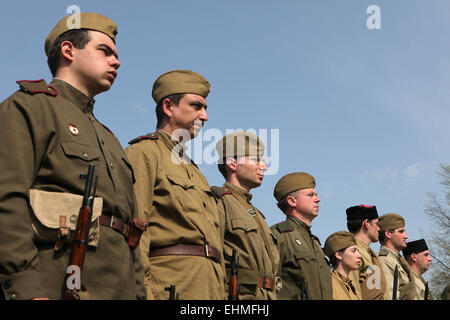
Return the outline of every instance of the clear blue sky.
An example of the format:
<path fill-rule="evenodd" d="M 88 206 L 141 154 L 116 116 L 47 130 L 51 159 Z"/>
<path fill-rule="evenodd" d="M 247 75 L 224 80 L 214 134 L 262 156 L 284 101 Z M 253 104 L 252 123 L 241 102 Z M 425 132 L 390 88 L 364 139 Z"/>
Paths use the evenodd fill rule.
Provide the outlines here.
<path fill-rule="evenodd" d="M 359 203 L 376 205 L 380 214 L 395 212 L 405 217 L 410 241 L 430 232 L 430 226 L 423 212 L 427 199 L 426 192 L 441 190 L 436 173 L 440 163 L 449 163 L 450 103 L 450 1 L 367 1 L 363 0 L 321 1 L 317 0 L 301 1 L 215 1 L 205 0 L 183 1 L 44 1 L 3 2 L 0 14 L 0 28 L 2 37 L 0 99 L 4 100 L 17 89 L 16 80 L 50 78 L 43 47 L 46 36 L 70 5 L 77 5 L 85 12 L 99 12 L 115 20 L 119 27 L 117 44 L 122 65 L 112 90 L 96 97 L 95 115 L 114 132 L 125 148 L 130 139 L 155 130 L 154 102 L 151 97 L 152 84 L 160 74 L 173 69 L 191 69 L 204 75 L 212 85 L 208 103 L 209 120 L 203 130 L 256 129 L 279 130 L 279 155 L 279 171 L 265 177 L 262 187 L 254 190 L 254 203 L 265 215 L 269 226 L 285 218 L 275 205 L 272 188 L 283 175 L 296 171 L 305 171 L 315 176 L 321 203 L 319 217 L 313 221 L 312 230 L 324 243 L 327 236 L 338 230 L 346 230 L 345 208 Z M 381 30 L 368 30 L 366 20 L 371 16 L 365 11 L 374 3 L 381 9 Z M 224 182 L 215 165 L 202 163 L 200 167 L 212 185 L 220 185 Z M 268 149 L 274 148 L 275 143 L 270 143 Z"/>

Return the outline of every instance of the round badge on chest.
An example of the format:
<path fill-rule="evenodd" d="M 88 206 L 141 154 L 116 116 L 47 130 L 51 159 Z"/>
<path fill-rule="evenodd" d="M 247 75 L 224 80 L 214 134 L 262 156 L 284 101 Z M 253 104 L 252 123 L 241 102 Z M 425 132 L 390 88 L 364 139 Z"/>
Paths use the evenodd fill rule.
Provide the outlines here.
<path fill-rule="evenodd" d="M 77 127 L 73 124 L 69 123 L 68 126 L 68 128 L 71 133 L 71 134 L 76 136 L 79 135 L 80 132 L 79 131 Z"/>

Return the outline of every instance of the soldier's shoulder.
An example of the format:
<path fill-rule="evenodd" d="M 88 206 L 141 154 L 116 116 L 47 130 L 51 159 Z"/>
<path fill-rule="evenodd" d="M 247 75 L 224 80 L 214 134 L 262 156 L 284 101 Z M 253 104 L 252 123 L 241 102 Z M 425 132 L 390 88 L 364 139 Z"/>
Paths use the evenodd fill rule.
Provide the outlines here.
<path fill-rule="evenodd" d="M 272 226 L 271 228 L 274 232 L 275 230 L 278 231 L 280 233 L 286 233 L 286 234 L 294 231 L 296 229 L 290 225 L 288 221 L 282 221 Z"/>
<path fill-rule="evenodd" d="M 227 195 L 231 195 L 232 193 L 231 191 L 223 187 L 213 186 L 212 185 L 211 190 L 212 192 L 217 199 L 220 199 Z"/>
<path fill-rule="evenodd" d="M 378 254 L 379 257 L 385 257 L 389 255 L 389 250 L 385 248 L 381 248 Z"/>
<path fill-rule="evenodd" d="M 129 145 L 133 145 L 142 141 L 148 141 L 146 140 L 154 141 L 158 140 L 160 137 L 158 133 L 156 132 L 152 132 L 154 133 L 149 133 L 145 135 L 140 136 L 133 139 L 128 142 Z"/>
<path fill-rule="evenodd" d="M 32 96 L 39 95 L 44 95 L 52 97 L 56 97 L 58 94 L 58 92 L 56 88 L 50 85 L 48 85 L 44 79 L 39 79 L 41 80 L 19 80 L 15 82 L 19 85 L 19 88 L 20 91 Z"/>

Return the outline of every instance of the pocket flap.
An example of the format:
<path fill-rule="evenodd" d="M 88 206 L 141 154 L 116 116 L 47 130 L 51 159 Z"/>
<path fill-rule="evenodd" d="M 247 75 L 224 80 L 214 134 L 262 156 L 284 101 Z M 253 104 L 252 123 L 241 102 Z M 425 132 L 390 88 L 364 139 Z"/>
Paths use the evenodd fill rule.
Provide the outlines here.
<path fill-rule="evenodd" d="M 184 179 L 181 177 L 176 175 L 170 174 L 166 174 L 166 176 L 171 183 L 178 185 L 185 189 L 187 189 L 193 187 L 193 185 L 188 179 Z"/>
<path fill-rule="evenodd" d="M 99 151 L 95 148 L 89 145 L 86 145 L 78 143 L 71 141 L 64 141 L 66 142 L 61 142 L 61 145 L 64 152 L 67 156 L 71 156 L 76 157 L 82 159 L 86 161 L 90 161 L 99 158 Z"/>
<path fill-rule="evenodd" d="M 231 224 L 233 229 L 237 229 L 238 228 L 242 229 L 246 231 L 257 230 L 258 228 L 256 222 L 250 219 L 238 218 L 236 218 L 231 220 Z"/>

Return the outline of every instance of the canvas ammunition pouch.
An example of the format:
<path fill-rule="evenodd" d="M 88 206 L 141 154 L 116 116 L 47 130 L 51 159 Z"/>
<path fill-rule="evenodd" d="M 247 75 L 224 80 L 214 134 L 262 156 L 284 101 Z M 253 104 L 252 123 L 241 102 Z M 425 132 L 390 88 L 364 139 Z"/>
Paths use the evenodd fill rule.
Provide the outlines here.
<path fill-rule="evenodd" d="M 79 213 L 83 198 L 81 195 L 61 192 L 53 192 L 34 189 L 30 189 L 30 204 L 34 214 L 31 215 L 32 228 L 35 234 L 35 241 L 42 243 L 54 243 L 60 240 L 62 234 L 65 234 L 65 240 L 73 240 L 73 235 L 76 228 Z M 103 198 L 97 196 L 94 201 L 91 223 L 87 245 L 97 247 L 99 240 L 99 224 L 98 219 L 101 214 L 103 205 Z"/>

